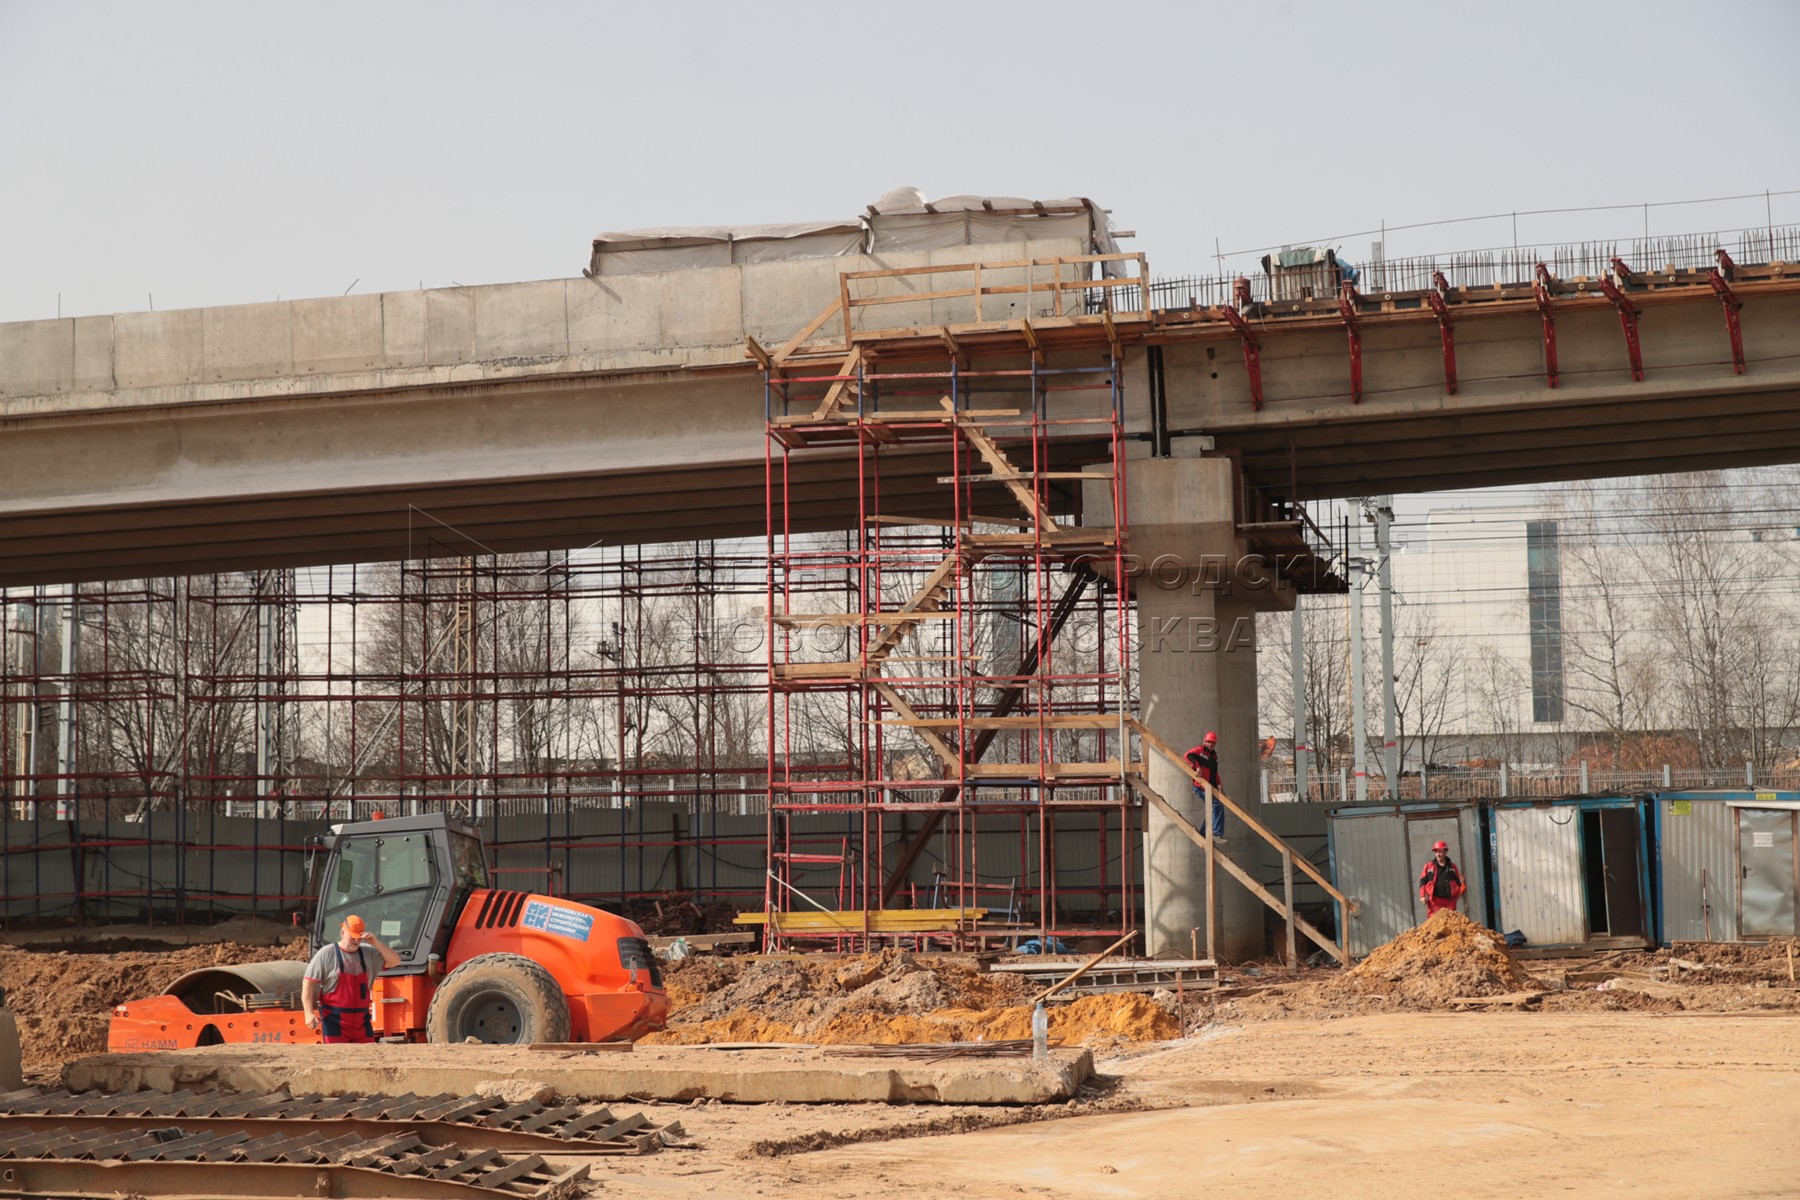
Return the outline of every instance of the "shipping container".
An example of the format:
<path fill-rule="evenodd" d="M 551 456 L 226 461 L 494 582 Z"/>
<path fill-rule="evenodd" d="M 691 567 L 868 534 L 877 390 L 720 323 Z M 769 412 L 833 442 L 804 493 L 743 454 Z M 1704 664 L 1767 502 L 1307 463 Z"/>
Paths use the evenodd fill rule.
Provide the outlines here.
<path fill-rule="evenodd" d="M 1755 941 L 1800 934 L 1795 902 L 1800 890 L 1800 855 L 1796 855 L 1800 792 L 1734 789 L 1655 793 L 1651 799 L 1657 850 L 1655 868 L 1660 941 Z"/>
<path fill-rule="evenodd" d="M 1352 902 L 1356 911 L 1349 917 L 1348 940 L 1352 955 L 1363 956 L 1426 918 L 1424 904 L 1418 899 L 1418 878 L 1438 839 L 1448 843 L 1450 856 L 1461 868 L 1470 888 L 1460 909 L 1477 923 L 1488 923 L 1487 891 L 1483 871 L 1480 811 L 1475 804 L 1418 803 L 1405 805 L 1343 807 L 1331 812 L 1328 823 L 1330 861 L 1337 886 Z"/>
<path fill-rule="evenodd" d="M 1650 841 L 1646 799 L 1639 797 L 1570 797 L 1524 801 L 1494 801 L 1487 804 L 1489 893 L 1493 898 L 1493 927 L 1501 932 L 1522 934 L 1528 947 L 1543 949 L 1593 949 L 1649 946 L 1656 935 L 1650 873 Z"/>

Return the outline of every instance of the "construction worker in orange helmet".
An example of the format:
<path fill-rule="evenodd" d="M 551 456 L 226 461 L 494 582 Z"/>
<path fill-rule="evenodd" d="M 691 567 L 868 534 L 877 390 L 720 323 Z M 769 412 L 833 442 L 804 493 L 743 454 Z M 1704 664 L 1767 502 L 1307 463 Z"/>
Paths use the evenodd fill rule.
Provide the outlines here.
<path fill-rule="evenodd" d="M 1427 918 L 1443 909 L 1456 909 L 1467 888 L 1461 870 L 1449 856 L 1447 842 L 1440 840 L 1434 843 L 1432 858 L 1427 861 L 1419 877 L 1419 894 L 1427 909 Z"/>
<path fill-rule="evenodd" d="M 369 931 L 362 916 L 351 914 L 342 919 L 338 940 L 319 949 L 307 966 L 301 992 L 306 1026 L 317 1029 L 325 1043 L 367 1043 L 375 1041 L 371 1017 L 371 983 L 380 970 L 400 965 L 400 956 Z"/>
<path fill-rule="evenodd" d="M 1190 749 L 1184 756 L 1190 768 L 1215 790 L 1223 791 L 1216 748 L 1218 737 L 1216 731 L 1208 731 L 1204 736 L 1201 744 Z M 1222 844 L 1225 840 L 1225 817 L 1223 805 L 1214 798 L 1210 807 L 1210 821 L 1213 840 Z M 1204 789 L 1197 781 L 1194 785 L 1196 802 L 1205 803 Z"/>

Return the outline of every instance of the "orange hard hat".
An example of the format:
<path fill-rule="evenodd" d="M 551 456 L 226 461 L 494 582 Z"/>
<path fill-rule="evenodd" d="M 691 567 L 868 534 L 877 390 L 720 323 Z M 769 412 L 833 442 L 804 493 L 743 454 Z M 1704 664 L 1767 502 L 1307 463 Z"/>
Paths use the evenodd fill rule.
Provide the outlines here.
<path fill-rule="evenodd" d="M 1204 744 L 1215 744 L 1219 738 L 1215 731 L 1208 731 L 1203 738 Z"/>
<path fill-rule="evenodd" d="M 360 936 L 366 931 L 366 925 L 362 917 L 353 914 L 345 918 L 342 924 L 343 929 L 353 935 Z"/>

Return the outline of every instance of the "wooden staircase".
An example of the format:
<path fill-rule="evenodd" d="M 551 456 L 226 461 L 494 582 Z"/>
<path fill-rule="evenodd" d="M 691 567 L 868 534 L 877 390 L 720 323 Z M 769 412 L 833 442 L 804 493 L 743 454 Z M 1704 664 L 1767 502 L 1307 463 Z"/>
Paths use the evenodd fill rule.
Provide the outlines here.
<path fill-rule="evenodd" d="M 1128 723 L 1149 750 L 1181 769 L 1208 797 L 1239 818 L 1250 833 L 1281 854 L 1283 894 L 1278 897 L 1214 843 L 1209 822 L 1204 833 L 1149 784 L 1146 771 L 1127 772 L 1126 781 L 1133 790 L 1206 853 L 1207 957 L 1213 957 L 1212 932 L 1216 927 L 1216 868 L 1222 868 L 1281 918 L 1286 926 L 1287 956 L 1290 963 L 1298 963 L 1297 933 L 1303 935 L 1345 966 L 1350 963 L 1346 931 L 1353 904 L 1312 863 L 1223 792 L 1213 787 L 1189 766 L 1182 755 L 1134 717 Z M 1329 938 L 1296 912 L 1293 897 L 1294 873 L 1297 867 L 1339 905 L 1339 939 Z"/>

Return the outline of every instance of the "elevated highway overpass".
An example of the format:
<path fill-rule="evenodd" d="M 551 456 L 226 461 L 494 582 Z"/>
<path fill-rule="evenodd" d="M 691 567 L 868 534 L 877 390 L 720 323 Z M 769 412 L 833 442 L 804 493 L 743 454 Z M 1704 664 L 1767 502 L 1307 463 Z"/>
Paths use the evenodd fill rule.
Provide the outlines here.
<path fill-rule="evenodd" d="M 1736 265 L 1726 302 L 1701 268 L 1564 279 L 1513 285 L 1228 304 L 1231 296 L 1145 311 L 1137 289 L 1118 290 L 1119 308 L 1106 323 L 1045 283 L 1081 272 L 1077 242 L 1052 241 L 771 263 L 0 325 L 0 586 L 454 554 L 755 535 L 764 532 L 764 375 L 745 343 L 779 349 L 844 296 L 853 301 L 847 329 L 839 309 L 787 357 L 787 371 L 831 373 L 852 339 L 872 372 L 947 353 L 944 330 L 964 352 L 1023 358 L 1020 321 L 1029 321 L 1047 361 L 1093 363 L 1116 351 L 1124 361 L 1128 427 L 1148 456 L 1207 446 L 1241 465 L 1243 485 L 1265 499 L 1295 500 L 1800 460 L 1800 267 Z M 812 454 L 794 485 L 804 526 L 837 528 L 854 519 L 855 457 Z M 895 504 L 931 511 L 944 463 L 890 456 L 886 486 Z M 907 292 L 948 291 L 946 265 L 1033 261 L 1037 267 L 986 268 L 982 311 L 966 296 L 910 301 Z M 1059 450 L 1074 465 L 1095 452 L 1076 437 Z M 1742 354 L 1735 358 L 1726 304 L 1734 304 Z M 1545 328 L 1554 331 L 1555 380 L 1550 375 Z"/>

